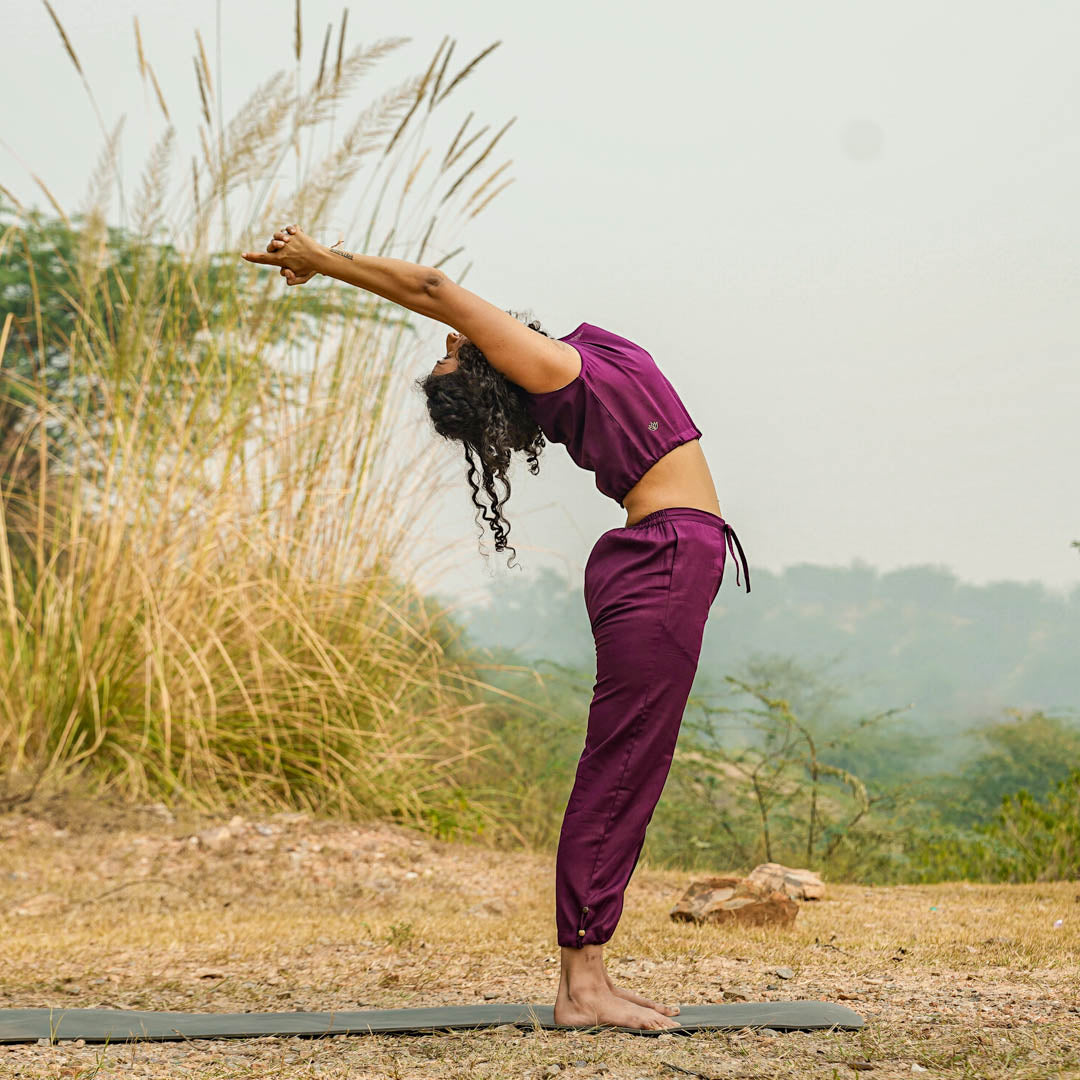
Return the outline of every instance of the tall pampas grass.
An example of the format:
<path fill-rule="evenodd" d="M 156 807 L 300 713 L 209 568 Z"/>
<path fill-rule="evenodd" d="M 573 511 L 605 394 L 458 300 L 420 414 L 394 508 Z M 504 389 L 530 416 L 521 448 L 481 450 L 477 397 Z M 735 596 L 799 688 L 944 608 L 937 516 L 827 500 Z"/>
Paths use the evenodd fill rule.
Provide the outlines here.
<path fill-rule="evenodd" d="M 411 381 L 400 370 L 416 329 L 408 312 L 350 287 L 322 282 L 285 292 L 279 279 L 237 259 L 288 218 L 316 233 L 363 170 L 379 194 L 367 202 L 366 251 L 410 245 L 446 262 L 435 220 L 476 198 L 508 162 L 484 179 L 476 174 L 507 126 L 458 177 L 449 173 L 452 157 L 425 146 L 425 126 L 490 49 L 450 75 L 445 39 L 423 73 L 369 98 L 334 145 L 310 156 L 292 191 L 273 186 L 301 131 L 319 134 L 402 37 L 346 51 L 343 15 L 335 63 L 327 27 L 316 74 L 299 93 L 303 38 L 299 2 L 293 34 L 298 80 L 270 76 L 224 124 L 219 118 L 221 78 L 212 71 L 200 33 L 193 58 L 201 124 L 189 170 L 136 18 L 136 61 L 165 119 L 121 228 L 108 222 L 122 127 L 110 131 L 80 212 L 48 223 L 8 193 L 0 251 L 24 276 L 29 294 L 4 294 L 0 345 L 0 807 L 44 787 L 78 782 L 98 792 L 209 809 L 281 807 L 396 820 L 446 833 L 492 831 L 501 811 L 465 789 L 475 759 L 491 748 L 484 697 L 492 689 L 443 610 L 422 595 L 408 569 L 408 553 L 441 476 L 402 432 Z M 378 217 L 384 198 L 401 169 L 406 177 L 390 223 Z M 90 88 L 69 37 L 49 5 L 68 55 Z M 500 689 L 500 700 L 529 704 Z"/>

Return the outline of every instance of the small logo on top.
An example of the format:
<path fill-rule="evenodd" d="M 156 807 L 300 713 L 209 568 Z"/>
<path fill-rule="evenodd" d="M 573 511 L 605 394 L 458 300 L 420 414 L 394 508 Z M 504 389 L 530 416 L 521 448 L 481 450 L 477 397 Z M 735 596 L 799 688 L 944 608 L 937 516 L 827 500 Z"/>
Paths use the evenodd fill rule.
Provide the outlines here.
<path fill-rule="evenodd" d="M 650 430 L 657 430 L 658 426 L 658 420 L 653 420 L 649 422 L 648 426 Z"/>

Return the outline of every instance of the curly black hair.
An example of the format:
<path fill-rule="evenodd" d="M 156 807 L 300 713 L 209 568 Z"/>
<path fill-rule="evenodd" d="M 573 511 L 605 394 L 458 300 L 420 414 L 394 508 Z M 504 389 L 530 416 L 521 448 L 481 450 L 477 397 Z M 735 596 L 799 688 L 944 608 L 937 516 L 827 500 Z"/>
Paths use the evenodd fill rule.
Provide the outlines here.
<path fill-rule="evenodd" d="M 510 526 L 501 512 L 512 491 L 508 475 L 512 451 L 524 451 L 531 475 L 539 473 L 539 455 L 546 443 L 545 436 L 525 408 L 523 390 L 490 365 L 482 351 L 466 338 L 458 348 L 458 368 L 444 374 L 429 373 L 416 380 L 416 386 L 425 394 L 428 411 L 437 435 L 463 443 L 472 500 L 477 512 L 474 518 L 482 534 L 481 513 L 494 535 L 496 553 L 508 548 L 512 553 L 508 566 L 516 556 L 516 549 L 506 542 Z M 536 320 L 530 321 L 519 312 L 507 312 L 546 337 L 551 337 Z M 495 480 L 499 480 L 505 489 L 501 497 L 496 489 Z M 482 503 L 479 498 L 481 487 L 491 506 Z"/>

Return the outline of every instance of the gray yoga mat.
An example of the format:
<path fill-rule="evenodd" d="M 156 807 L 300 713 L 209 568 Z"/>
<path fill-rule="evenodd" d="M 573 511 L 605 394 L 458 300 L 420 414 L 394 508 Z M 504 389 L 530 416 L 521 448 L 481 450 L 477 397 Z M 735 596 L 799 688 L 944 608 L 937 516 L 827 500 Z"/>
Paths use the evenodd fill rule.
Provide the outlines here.
<path fill-rule="evenodd" d="M 540 1027 L 552 1030 L 580 1030 L 554 1024 L 552 1005 L 522 1004 L 486 1004 L 466 1006 L 328 1012 L 210 1013 L 64 1008 L 0 1009 L 0 1043 L 35 1042 L 39 1039 L 84 1039 L 87 1043 L 153 1040 L 240 1038 L 272 1035 L 321 1037 L 343 1034 L 416 1033 L 491 1027 L 508 1024 L 526 1028 Z M 846 1006 L 810 1000 L 787 1002 L 741 1003 L 681 1007 L 678 1028 L 647 1030 L 606 1025 L 610 1029 L 645 1035 L 688 1032 L 704 1029 L 737 1029 L 760 1026 L 779 1030 L 857 1029 L 864 1026 L 864 1019 Z"/>

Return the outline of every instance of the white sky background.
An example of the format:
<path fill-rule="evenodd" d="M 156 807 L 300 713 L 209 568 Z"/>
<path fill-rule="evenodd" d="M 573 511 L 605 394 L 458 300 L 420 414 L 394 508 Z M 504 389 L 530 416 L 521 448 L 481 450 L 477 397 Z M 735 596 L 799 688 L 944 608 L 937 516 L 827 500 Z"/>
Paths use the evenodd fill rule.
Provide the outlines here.
<path fill-rule="evenodd" d="M 542 5 L 418 0 L 403 4 L 351 4 L 346 49 L 398 34 L 414 39 L 360 82 L 355 108 L 425 68 L 444 34 L 457 38 L 450 73 L 498 38 L 503 42 L 446 101 L 445 136 L 428 140 L 440 154 L 469 110 L 493 133 L 517 115 L 489 161 L 512 159 L 513 184 L 455 236 L 442 235 L 428 262 L 463 242 L 468 248 L 447 270 L 473 263 L 464 285 L 504 308 L 529 309 L 557 336 L 590 321 L 642 343 L 673 382 L 701 430 L 723 513 L 739 534 L 751 566 L 778 571 L 793 563 L 845 565 L 857 557 L 885 571 L 922 562 L 948 567 L 964 581 L 1037 580 L 1058 591 L 1080 585 L 1080 487 L 1080 66 L 1080 5 L 1020 0 L 845 2 L 606 4 L 546 0 Z M 132 23 L 134 12 L 177 128 L 182 163 L 198 148 L 193 29 L 200 28 L 217 78 L 214 0 L 54 1 L 110 127 L 126 111 L 123 157 L 129 198 L 164 118 L 138 77 Z M 69 210 L 79 205 L 103 142 L 93 110 L 43 5 L 4 3 L 0 180 L 23 200 L 48 208 L 24 167 L 34 168 Z M 554 444 L 534 479 L 519 456 L 508 514 L 525 575 L 551 562 L 578 583 L 594 539 L 626 518 Z M 293 71 L 293 0 L 226 0 L 221 20 L 225 119 L 275 70 Z M 505 554 L 480 557 L 459 450 L 430 435 L 431 453 L 446 457 L 448 487 L 434 515 L 439 590 L 468 598 L 507 573 Z M 343 4 L 304 0 L 304 82 L 315 75 L 326 24 L 339 21 Z M 430 349 L 416 351 L 415 375 L 440 357 L 446 328 L 431 322 Z"/>

